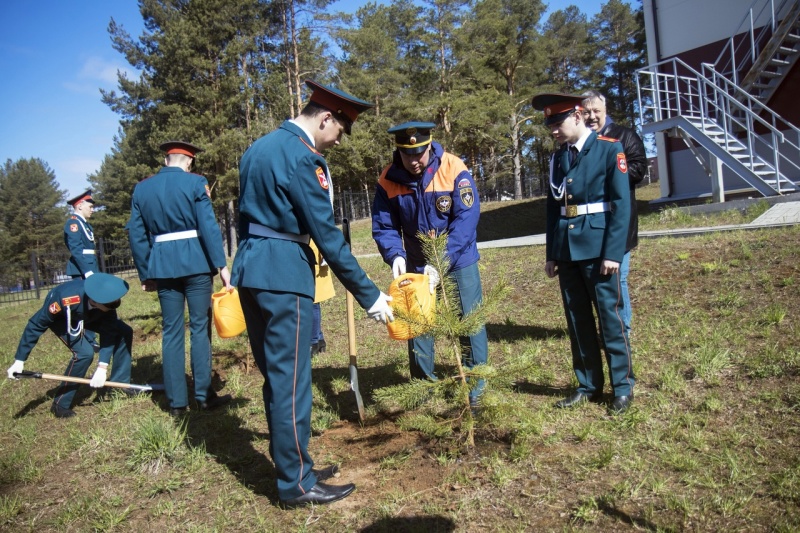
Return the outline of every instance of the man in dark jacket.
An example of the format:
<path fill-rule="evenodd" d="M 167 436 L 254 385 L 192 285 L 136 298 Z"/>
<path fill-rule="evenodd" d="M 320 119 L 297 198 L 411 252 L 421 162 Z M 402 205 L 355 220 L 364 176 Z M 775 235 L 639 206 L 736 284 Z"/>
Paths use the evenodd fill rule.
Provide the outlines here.
<path fill-rule="evenodd" d="M 583 101 L 584 115 L 587 127 L 595 131 L 598 135 L 618 139 L 623 147 L 628 166 L 628 177 L 630 189 L 631 213 L 627 237 L 626 250 L 620 269 L 621 293 L 624 301 L 623 318 L 626 329 L 630 334 L 632 314 L 627 279 L 630 268 L 630 252 L 638 243 L 638 217 L 635 193 L 636 185 L 642 181 L 647 171 L 648 165 L 645 148 L 642 140 L 633 129 L 617 124 L 607 115 L 606 100 L 601 93 L 594 91 L 588 91 L 582 94 L 585 98 Z"/>

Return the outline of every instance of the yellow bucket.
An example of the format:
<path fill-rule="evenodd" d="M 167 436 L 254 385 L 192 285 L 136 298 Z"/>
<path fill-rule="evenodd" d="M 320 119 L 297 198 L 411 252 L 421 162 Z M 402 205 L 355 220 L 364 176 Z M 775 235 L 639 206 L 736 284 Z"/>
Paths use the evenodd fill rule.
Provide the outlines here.
<path fill-rule="evenodd" d="M 229 338 L 234 337 L 242 333 L 246 328 L 245 321 L 238 293 L 236 289 L 229 293 L 224 289 L 212 295 L 212 304 L 214 324 L 218 334 L 222 338 Z"/>
<path fill-rule="evenodd" d="M 387 323 L 388 332 L 390 337 L 397 340 L 407 340 L 423 334 L 433 323 L 435 314 L 436 300 L 435 294 L 430 294 L 429 281 L 429 276 L 415 273 L 406 273 L 394 279 L 389 288 L 388 293 L 392 298 L 391 306 L 396 313 L 400 311 L 413 320 L 413 324 L 401 319 L 395 314 L 395 321 Z"/>

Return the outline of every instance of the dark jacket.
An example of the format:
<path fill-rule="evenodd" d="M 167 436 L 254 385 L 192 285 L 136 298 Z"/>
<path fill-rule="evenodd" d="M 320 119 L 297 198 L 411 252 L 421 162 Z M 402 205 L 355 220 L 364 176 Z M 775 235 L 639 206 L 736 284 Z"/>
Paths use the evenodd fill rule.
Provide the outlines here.
<path fill-rule="evenodd" d="M 604 136 L 618 139 L 622 145 L 627 160 L 630 191 L 631 214 L 626 247 L 626 253 L 638 245 L 638 216 L 635 192 L 635 186 L 643 180 L 648 168 L 648 163 L 645 148 L 642 140 L 633 129 L 614 123 L 611 118 L 607 116 L 605 125 L 598 133 Z"/>

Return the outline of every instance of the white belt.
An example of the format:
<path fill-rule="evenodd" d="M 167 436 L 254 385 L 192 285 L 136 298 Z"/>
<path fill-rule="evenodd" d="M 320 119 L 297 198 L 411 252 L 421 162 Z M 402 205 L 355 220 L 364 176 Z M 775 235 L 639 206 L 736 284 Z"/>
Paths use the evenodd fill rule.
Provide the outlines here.
<path fill-rule="evenodd" d="M 162 242 L 195 238 L 198 236 L 197 230 L 187 230 L 183 231 L 175 232 L 164 234 L 154 236 L 154 243 Z"/>
<path fill-rule="evenodd" d="M 95 255 L 96 253 L 97 252 L 93 249 L 84 249 L 82 253 L 85 255 Z"/>
<path fill-rule="evenodd" d="M 561 206 L 561 215 L 569 218 L 581 215 L 600 213 L 610 211 L 610 204 L 607 202 L 598 202 L 589 204 L 575 205 Z"/>
<path fill-rule="evenodd" d="M 285 240 L 301 243 L 308 244 L 310 240 L 310 236 L 307 234 L 299 234 L 278 232 L 265 226 L 250 222 L 249 227 L 248 234 L 257 236 Z"/>

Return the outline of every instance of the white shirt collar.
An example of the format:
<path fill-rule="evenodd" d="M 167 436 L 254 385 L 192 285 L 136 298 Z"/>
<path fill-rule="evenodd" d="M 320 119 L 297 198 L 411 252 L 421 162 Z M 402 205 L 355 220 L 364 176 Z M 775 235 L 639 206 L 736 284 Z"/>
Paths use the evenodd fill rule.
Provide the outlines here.
<path fill-rule="evenodd" d="M 316 147 L 315 144 L 314 136 L 312 135 L 310 131 L 305 128 L 298 122 L 293 119 L 290 119 L 291 124 L 292 123 L 301 129 L 306 135 L 310 141 L 312 146 Z"/>
<path fill-rule="evenodd" d="M 579 152 L 581 151 L 586 141 L 592 132 L 592 130 L 587 128 L 586 132 L 583 134 L 575 144 L 570 146 L 575 146 Z"/>

